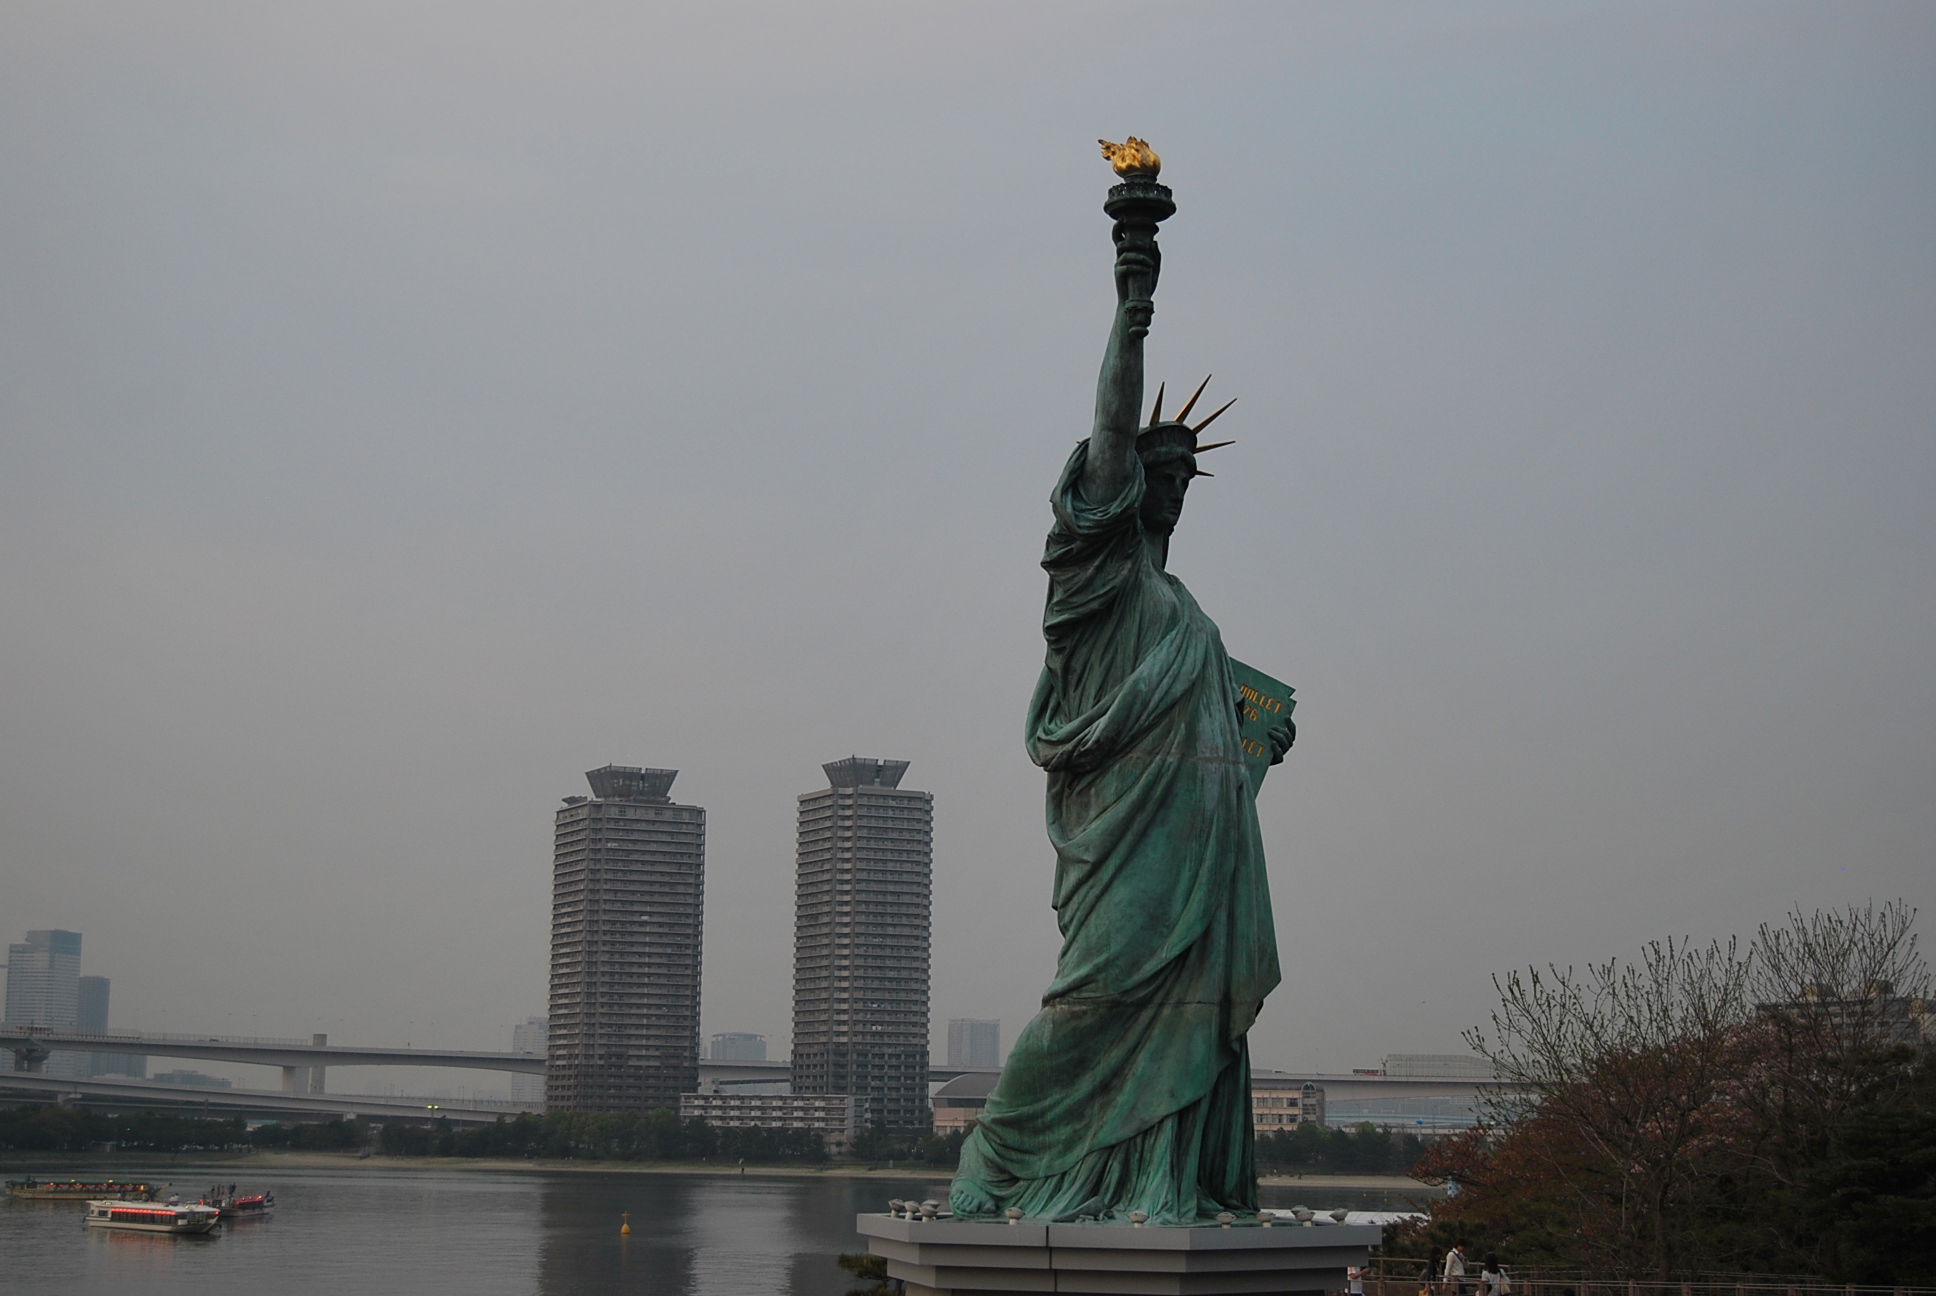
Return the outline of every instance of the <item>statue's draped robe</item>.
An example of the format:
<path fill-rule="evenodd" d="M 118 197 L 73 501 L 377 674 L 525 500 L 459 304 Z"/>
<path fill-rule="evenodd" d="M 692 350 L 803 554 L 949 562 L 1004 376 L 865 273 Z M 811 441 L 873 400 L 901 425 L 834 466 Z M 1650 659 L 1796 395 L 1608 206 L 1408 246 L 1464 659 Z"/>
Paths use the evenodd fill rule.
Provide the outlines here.
<path fill-rule="evenodd" d="M 1140 470 L 1116 498 L 1089 501 L 1080 491 L 1087 442 L 1070 456 L 1054 496 L 1055 519 L 1043 561 L 1051 580 L 1044 622 L 1048 656 L 1027 721 L 1029 754 L 1047 773 L 1047 825 L 1058 857 L 1053 900 L 1064 942 L 1041 1012 L 1018 1038 L 980 1121 L 965 1143 L 951 1198 L 957 1216 L 988 1216 L 1016 1207 L 1029 1217 L 1054 1217 L 1097 1202 L 1115 1219 L 1142 1209 L 1157 1223 L 1188 1223 L 1220 1211 L 1256 1208 L 1246 1033 L 1279 974 L 1260 834 L 1239 743 L 1235 685 L 1218 630 L 1180 582 L 1158 566 L 1137 514 L 1145 487 Z"/>

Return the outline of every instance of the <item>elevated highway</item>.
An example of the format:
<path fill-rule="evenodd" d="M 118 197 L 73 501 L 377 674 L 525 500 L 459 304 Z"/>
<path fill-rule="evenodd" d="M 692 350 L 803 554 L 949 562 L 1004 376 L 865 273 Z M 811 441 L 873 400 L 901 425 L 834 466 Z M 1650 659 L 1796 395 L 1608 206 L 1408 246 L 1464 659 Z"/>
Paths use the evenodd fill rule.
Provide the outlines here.
<path fill-rule="evenodd" d="M 542 1055 L 531 1053 L 329 1045 L 326 1034 L 315 1034 L 308 1040 L 125 1033 L 95 1034 L 17 1026 L 4 1037 L 4 1046 L 14 1053 L 16 1074 L 40 1072 L 49 1053 L 55 1049 L 154 1056 L 272 1066 L 282 1071 L 282 1092 L 324 1093 L 324 1072 L 330 1065 L 444 1067 L 542 1075 L 545 1061 Z"/>
<path fill-rule="evenodd" d="M 306 1040 L 291 1038 L 227 1037 L 122 1032 L 95 1034 L 26 1027 L 9 1030 L 0 1044 L 14 1053 L 16 1073 L 37 1073 L 53 1049 L 275 1066 L 283 1071 L 283 1092 L 323 1093 L 322 1076 L 329 1066 L 387 1066 L 442 1067 L 543 1075 L 546 1059 L 535 1053 L 330 1044 L 323 1033 Z M 700 1061 L 699 1083 L 727 1086 L 786 1083 L 791 1079 L 789 1061 Z M 996 1073 L 1000 1068 L 932 1066 L 929 1081 L 940 1083 L 966 1073 Z"/>
<path fill-rule="evenodd" d="M 785 1060 L 733 1061 L 702 1060 L 698 1065 L 701 1085 L 716 1083 L 722 1086 L 785 1083 L 790 1081 L 790 1062 Z M 999 1075 L 1000 1067 L 979 1067 L 930 1065 L 927 1079 L 932 1083 L 945 1082 L 965 1074 Z"/>
<path fill-rule="evenodd" d="M 377 1106 L 396 1104 L 398 1114 L 420 1115 L 429 1105 L 410 1101 L 324 1093 L 325 1072 L 329 1066 L 441 1067 L 542 1075 L 546 1060 L 539 1054 L 507 1051 L 332 1045 L 322 1033 L 305 1040 L 133 1033 L 98 1034 L 15 1027 L 0 1037 L 0 1045 L 14 1053 L 14 1073 L 1 1072 L 0 1100 L 21 1089 L 20 1081 L 34 1094 L 56 1089 L 88 1101 L 134 1100 L 199 1108 L 218 1101 L 211 1095 L 228 1095 L 220 1109 L 246 1113 L 375 1114 Z M 1257 1068 L 1252 1075 L 1279 1085 L 1312 1083 L 1322 1087 L 1333 1115 L 1348 1121 L 1355 1115 L 1380 1123 L 1427 1124 L 1412 1114 L 1471 1106 L 1492 1082 L 1470 1076 L 1388 1075 L 1381 1072 L 1323 1073 Z M 46 1060 L 54 1049 L 140 1055 L 277 1067 L 281 1073 L 280 1092 L 208 1089 L 100 1079 L 83 1082 L 40 1076 Z M 789 1061 L 702 1061 L 699 1065 L 699 1088 L 783 1085 L 790 1081 Z M 436 1109 L 452 1119 L 488 1120 L 524 1109 L 523 1105 L 475 1103 Z M 939 1084 L 969 1074 L 996 1075 L 999 1068 L 930 1066 L 928 1081 Z M 293 1095 L 318 1101 L 314 1106 L 292 1103 Z"/>
<path fill-rule="evenodd" d="M 356 1117 L 377 1120 L 425 1120 L 443 1118 L 457 1124 L 488 1123 L 541 1107 L 528 1104 L 438 1100 L 368 1095 L 327 1095 L 161 1084 L 129 1079 L 78 1079 L 17 1072 L 0 1072 L 0 1102 L 51 1103 L 125 1111 L 150 1111 L 202 1117 L 240 1116 L 255 1120 L 323 1120 Z"/>

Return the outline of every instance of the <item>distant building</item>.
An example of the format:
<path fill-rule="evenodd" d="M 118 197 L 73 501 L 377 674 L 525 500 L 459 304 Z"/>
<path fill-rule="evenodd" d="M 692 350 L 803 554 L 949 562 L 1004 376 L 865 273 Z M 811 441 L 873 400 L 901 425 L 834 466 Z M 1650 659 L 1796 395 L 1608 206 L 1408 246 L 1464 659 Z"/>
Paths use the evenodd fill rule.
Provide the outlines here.
<path fill-rule="evenodd" d="M 548 1038 L 548 1019 L 544 1017 L 530 1017 L 512 1028 L 512 1052 L 543 1057 L 547 1054 Z M 511 1073 L 510 1096 L 512 1102 L 542 1105 L 545 1099 L 545 1081 L 542 1074 Z"/>
<path fill-rule="evenodd" d="M 703 808 L 673 803 L 668 794 L 677 770 L 608 766 L 587 773 L 592 797 L 568 797 L 555 815 L 551 960 L 546 1079 L 546 1106 L 553 1110 L 640 1115 L 663 1107 L 677 1112 L 680 1095 L 697 1089 L 706 814 Z"/>
<path fill-rule="evenodd" d="M 751 1128 L 808 1130 L 820 1135 L 830 1153 L 844 1152 L 860 1129 L 860 1099 L 847 1095 L 770 1095 L 723 1091 L 682 1094 L 679 1110 L 680 1119 L 702 1119 L 715 1128 Z"/>
<path fill-rule="evenodd" d="M 953 1066 L 996 1067 L 1001 1064 L 1000 1021 L 992 1019 L 968 1019 L 956 1018 L 949 1021 L 946 1065 Z"/>
<path fill-rule="evenodd" d="M 972 1072 L 952 1078 L 937 1089 L 932 1098 L 934 1133 L 945 1135 L 966 1130 L 978 1120 L 998 1077 L 997 1073 Z"/>
<path fill-rule="evenodd" d="M 1459 1133 L 1475 1128 L 1480 1118 L 1476 1100 L 1470 1096 L 1424 1097 L 1400 1096 L 1333 1100 L 1327 1103 L 1324 1118 L 1333 1128 L 1354 1128 L 1365 1123 L 1381 1129 L 1427 1137 Z"/>
<path fill-rule="evenodd" d="M 64 929 L 30 930 L 24 942 L 8 945 L 7 983 L 3 1024 L 8 1027 L 33 1026 L 68 1032 L 79 1030 L 81 934 Z M 42 1065 L 42 1074 L 77 1078 L 87 1074 L 89 1054 L 56 1049 Z"/>
<path fill-rule="evenodd" d="M 932 794 L 899 787 L 909 762 L 853 757 L 823 765 L 830 786 L 798 797 L 794 998 L 791 1071 L 794 1093 L 851 1095 L 861 1101 L 861 1123 L 905 1130 L 928 1129 L 930 910 L 932 859 Z"/>
<path fill-rule="evenodd" d="M 764 1035 L 749 1033 L 727 1032 L 713 1034 L 710 1038 L 709 1059 L 713 1061 L 765 1061 L 767 1057 L 767 1041 Z"/>
<path fill-rule="evenodd" d="M 95 1034 L 106 1034 L 108 1027 L 110 988 L 110 978 L 98 976 L 80 976 L 77 980 L 77 995 L 76 1028 L 80 1033 Z"/>
<path fill-rule="evenodd" d="M 1391 1054 L 1382 1059 L 1382 1074 L 1396 1078 L 1411 1078 L 1422 1077 L 1488 1080 L 1495 1078 L 1494 1066 L 1484 1058 L 1473 1054 Z"/>
<path fill-rule="evenodd" d="M 1798 999 L 1783 1003 L 1760 1003 L 1755 1008 L 1760 1019 L 1785 1028 L 1837 1038 L 1844 1047 L 1853 1045 L 1929 1047 L 1936 1042 L 1936 1015 L 1927 999 L 1897 995 L 1893 983 L 1886 981 L 1871 981 L 1858 988 L 1842 989 L 1820 985 L 1808 987 Z"/>
<path fill-rule="evenodd" d="M 1325 1089 L 1313 1082 L 1284 1072 L 1256 1069 L 1251 1074 L 1251 1104 L 1253 1128 L 1258 1133 L 1292 1130 L 1305 1123 L 1324 1124 L 1326 1112 Z"/>
<path fill-rule="evenodd" d="M 81 976 L 78 981 L 78 1030 L 83 1033 L 104 1034 L 109 1030 L 110 979 L 98 976 Z M 146 1057 L 141 1055 L 98 1052 L 87 1054 L 86 1075 L 143 1078 L 146 1073 Z"/>

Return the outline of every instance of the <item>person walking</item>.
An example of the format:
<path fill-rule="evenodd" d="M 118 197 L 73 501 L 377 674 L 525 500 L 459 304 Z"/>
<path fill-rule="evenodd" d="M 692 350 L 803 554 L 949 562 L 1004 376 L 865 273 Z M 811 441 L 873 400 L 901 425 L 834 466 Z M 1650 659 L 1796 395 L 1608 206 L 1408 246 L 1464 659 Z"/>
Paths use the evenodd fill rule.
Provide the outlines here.
<path fill-rule="evenodd" d="M 1444 1258 L 1441 1273 L 1441 1283 L 1446 1296 L 1464 1296 L 1466 1272 L 1464 1242 L 1457 1242 L 1449 1249 Z"/>
<path fill-rule="evenodd" d="M 1481 1296 L 1508 1296 L 1511 1290 L 1509 1278 L 1495 1255 L 1488 1254 L 1483 1263 L 1480 1279 Z"/>

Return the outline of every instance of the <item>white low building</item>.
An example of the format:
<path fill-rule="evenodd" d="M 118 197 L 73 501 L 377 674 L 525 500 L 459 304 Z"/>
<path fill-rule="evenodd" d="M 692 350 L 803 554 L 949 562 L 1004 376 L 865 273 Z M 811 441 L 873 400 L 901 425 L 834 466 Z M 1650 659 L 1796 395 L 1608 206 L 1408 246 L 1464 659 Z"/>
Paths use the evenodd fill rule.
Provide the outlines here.
<path fill-rule="evenodd" d="M 847 1095 L 818 1095 L 760 1094 L 721 1091 L 681 1094 L 679 1113 L 682 1119 L 699 1119 L 716 1128 L 801 1129 L 820 1134 L 830 1152 L 845 1152 L 859 1130 L 861 1099 Z"/>

